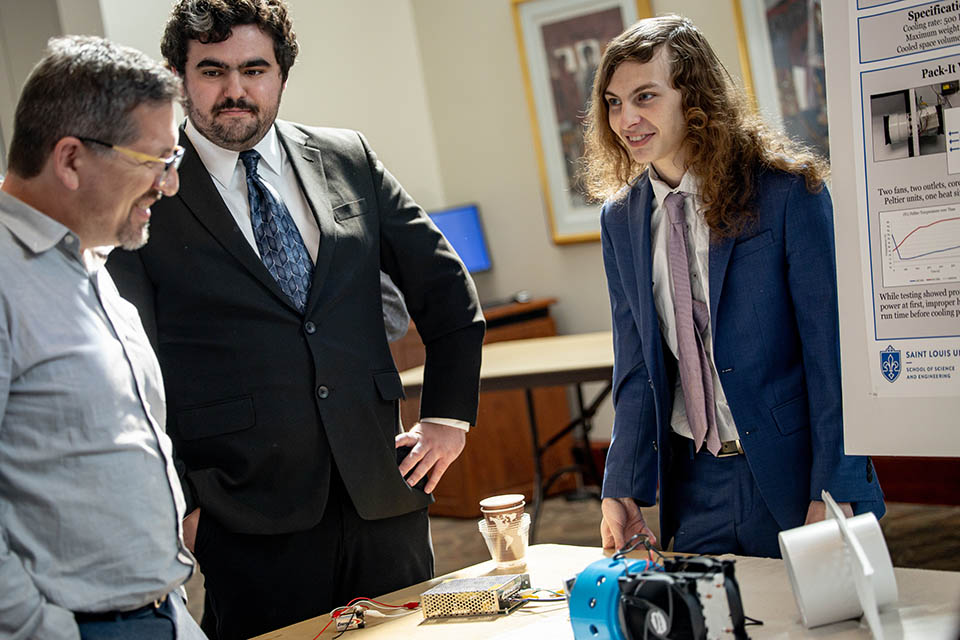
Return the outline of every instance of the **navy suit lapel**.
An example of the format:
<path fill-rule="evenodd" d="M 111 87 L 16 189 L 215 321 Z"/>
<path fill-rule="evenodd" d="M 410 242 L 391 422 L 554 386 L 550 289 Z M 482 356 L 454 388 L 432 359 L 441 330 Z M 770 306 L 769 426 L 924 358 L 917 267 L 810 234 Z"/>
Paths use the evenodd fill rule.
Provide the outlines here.
<path fill-rule="evenodd" d="M 320 229 L 320 240 L 312 285 L 307 307 L 307 314 L 315 304 L 325 281 L 329 274 L 336 241 L 336 228 L 331 205 L 328 194 L 328 187 L 321 152 L 318 148 L 309 146 L 307 136 L 300 130 L 286 123 L 277 121 L 276 125 L 280 140 L 286 151 L 300 186 Z"/>
<path fill-rule="evenodd" d="M 638 328 L 641 337 L 643 356 L 648 366 L 648 372 L 653 379 L 665 375 L 659 321 L 653 293 L 651 213 L 653 201 L 653 190 L 647 177 L 642 176 L 637 186 L 628 194 L 628 224 L 638 299 L 636 309 Z M 654 381 L 659 388 L 666 388 L 665 379 Z"/>
<path fill-rule="evenodd" d="M 223 248 L 232 255 L 265 286 L 286 304 L 295 309 L 292 303 L 282 291 L 276 281 L 266 268 L 237 225 L 233 216 L 227 208 L 209 173 L 185 133 L 181 132 L 180 143 L 185 149 L 184 158 L 179 171 L 181 178 L 180 189 L 177 196 Z"/>
<path fill-rule="evenodd" d="M 734 243 L 734 238 L 728 238 L 715 242 L 711 239 L 709 254 L 709 264 L 710 322 L 712 337 L 715 344 L 717 323 L 716 318 L 719 298 L 721 294 L 727 268 Z"/>

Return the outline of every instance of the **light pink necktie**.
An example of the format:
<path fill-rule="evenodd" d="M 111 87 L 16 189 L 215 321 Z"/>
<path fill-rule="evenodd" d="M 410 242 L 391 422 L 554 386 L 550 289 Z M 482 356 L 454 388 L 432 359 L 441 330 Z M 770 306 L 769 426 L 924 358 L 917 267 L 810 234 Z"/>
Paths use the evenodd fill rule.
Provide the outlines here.
<path fill-rule="evenodd" d="M 685 222 L 685 196 L 677 191 L 666 196 L 664 203 L 670 222 L 668 246 L 669 265 L 674 289 L 674 305 L 677 335 L 679 371 L 687 418 L 698 452 L 705 440 L 710 452 L 716 455 L 721 446 L 716 425 L 712 371 L 706 354 L 701 336 L 708 329 L 709 311 L 706 304 L 692 298 L 687 248 L 687 230 Z"/>

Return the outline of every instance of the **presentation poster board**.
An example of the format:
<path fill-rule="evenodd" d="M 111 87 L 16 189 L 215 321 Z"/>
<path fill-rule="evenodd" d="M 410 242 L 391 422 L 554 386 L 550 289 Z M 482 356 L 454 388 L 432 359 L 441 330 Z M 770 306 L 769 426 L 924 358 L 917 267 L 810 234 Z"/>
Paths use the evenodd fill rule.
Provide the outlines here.
<path fill-rule="evenodd" d="M 853 0 L 822 3 L 833 192 L 836 215 L 838 272 L 841 319 L 845 436 L 848 452 L 887 455 L 960 456 L 960 2 Z"/>

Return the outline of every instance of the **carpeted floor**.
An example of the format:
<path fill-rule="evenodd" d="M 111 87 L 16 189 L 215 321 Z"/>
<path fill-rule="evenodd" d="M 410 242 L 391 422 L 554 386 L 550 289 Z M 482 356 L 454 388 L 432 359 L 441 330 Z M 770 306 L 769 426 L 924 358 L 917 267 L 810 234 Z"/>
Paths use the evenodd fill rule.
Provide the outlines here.
<path fill-rule="evenodd" d="M 903 567 L 960 571 L 960 506 L 937 506 L 896 503 L 887 503 L 887 513 L 880 521 L 894 566 Z M 557 543 L 600 547 L 599 531 L 600 511 L 599 503 L 593 500 L 569 501 L 559 497 L 547 500 L 543 509 L 537 541 L 543 543 Z M 489 559 L 488 551 L 477 529 L 476 521 L 448 518 L 431 518 L 436 562 L 436 571 L 439 575 Z M 645 520 L 652 525 L 657 521 L 655 508 L 645 509 Z"/>

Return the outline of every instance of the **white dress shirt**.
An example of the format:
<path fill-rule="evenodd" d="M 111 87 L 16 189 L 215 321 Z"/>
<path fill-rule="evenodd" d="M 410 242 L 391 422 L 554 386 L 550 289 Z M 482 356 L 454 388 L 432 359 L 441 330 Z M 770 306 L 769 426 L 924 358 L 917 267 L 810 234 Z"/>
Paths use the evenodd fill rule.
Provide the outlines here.
<path fill-rule="evenodd" d="M 320 239 L 319 224 L 304 196 L 288 159 L 286 151 L 280 143 L 275 127 L 271 127 L 263 138 L 254 147 L 261 157 L 256 170 L 263 182 L 270 186 L 286 205 L 300 233 L 312 261 L 316 263 Z M 259 257 L 259 251 L 254 235 L 250 213 L 245 170 L 239 159 L 239 152 L 222 148 L 204 137 L 188 118 L 186 128 L 186 133 L 211 177 L 224 202 L 244 236 Z"/>
<path fill-rule="evenodd" d="M 312 261 L 316 263 L 320 240 L 320 231 L 318 222 L 301 189 L 286 152 L 277 135 L 275 127 L 271 127 L 263 138 L 253 148 L 262 156 L 256 170 L 262 181 L 272 188 L 287 207 L 302 237 Z M 208 139 L 187 119 L 186 134 L 212 178 L 219 193 L 244 236 L 259 257 L 259 252 L 252 226 L 246 179 L 246 171 L 239 159 L 239 152 L 222 148 Z M 470 427 L 469 423 L 451 418 L 423 418 L 422 420 L 459 428 L 468 431 Z"/>
<path fill-rule="evenodd" d="M 674 305 L 674 290 L 669 267 L 668 243 L 670 224 L 665 219 L 663 203 L 666 196 L 675 191 L 685 193 L 685 216 L 687 227 L 687 246 L 692 298 L 706 304 L 709 312 L 709 257 L 710 231 L 701 211 L 702 205 L 699 195 L 699 181 L 689 172 L 685 173 L 676 189 L 662 181 L 651 165 L 649 174 L 654 196 L 651 217 L 653 292 L 661 331 L 673 356 L 677 358 L 678 346 Z M 705 332 L 701 335 L 714 383 L 714 397 L 719 438 L 723 441 L 739 439 L 738 433 L 718 375 L 713 356 L 712 333 L 713 318 L 709 318 Z M 693 438 L 687 419 L 681 382 L 678 374 L 670 427 L 681 436 Z"/>

